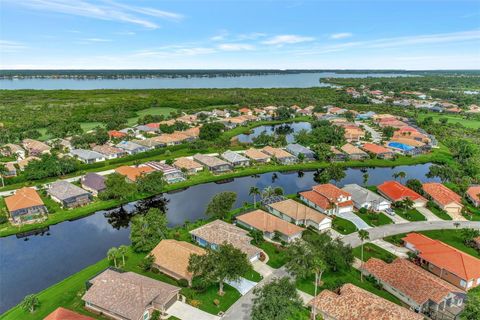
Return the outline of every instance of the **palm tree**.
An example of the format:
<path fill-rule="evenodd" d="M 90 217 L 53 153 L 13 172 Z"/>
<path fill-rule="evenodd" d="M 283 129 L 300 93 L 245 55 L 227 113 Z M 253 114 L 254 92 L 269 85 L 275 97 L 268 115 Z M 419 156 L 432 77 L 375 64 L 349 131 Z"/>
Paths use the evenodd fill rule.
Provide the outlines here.
<path fill-rule="evenodd" d="M 0 164 L 0 178 L 2 183 L 2 187 L 6 186 L 4 184 L 4 175 L 7 171 L 5 166 L 2 164 Z"/>
<path fill-rule="evenodd" d="M 251 188 L 250 186 L 249 195 L 253 196 L 251 195 L 253 195 L 254 204 L 254 208 L 256 208 L 256 196 L 259 195 L 260 195 L 260 189 L 258 187 L 252 186 Z"/>
<path fill-rule="evenodd" d="M 118 249 L 115 247 L 113 247 L 108 250 L 107 255 L 108 260 L 113 260 L 115 268 L 117 268 L 117 264 L 116 260 L 119 254 Z"/>
<path fill-rule="evenodd" d="M 403 171 L 398 171 L 400 172 L 396 172 L 391 176 L 396 180 L 398 177 L 400 180 L 401 183 L 403 179 L 406 178 L 407 174 Z"/>
<path fill-rule="evenodd" d="M 318 285 L 321 280 L 322 275 L 326 268 L 326 264 L 322 259 L 317 256 L 313 258 L 313 264 L 312 268 L 315 273 L 315 284 L 314 297 L 318 296 L 317 295 L 317 291 Z M 312 319 L 316 319 L 316 307 L 312 307 Z"/>
<path fill-rule="evenodd" d="M 364 251 L 364 241 L 369 239 L 369 232 L 365 230 L 361 229 L 363 230 L 359 230 L 358 235 L 362 242 L 361 245 L 361 269 L 363 269 Z M 363 274 L 361 270 L 361 280 L 363 283 Z"/>
<path fill-rule="evenodd" d="M 264 188 L 262 192 L 262 198 L 264 198 L 265 199 L 270 197 L 274 195 L 275 193 L 273 188 L 271 187 L 273 186 L 269 186 L 265 188 Z"/>
<path fill-rule="evenodd" d="M 368 182 L 369 176 L 369 174 L 368 173 L 364 173 L 363 176 L 363 182 L 364 186 L 366 186 Z"/>
<path fill-rule="evenodd" d="M 121 255 L 122 259 L 122 263 L 124 267 L 125 265 L 125 255 L 127 254 L 128 250 L 128 246 L 124 245 L 121 245 L 118 249 L 118 251 L 117 249 L 119 255 Z"/>

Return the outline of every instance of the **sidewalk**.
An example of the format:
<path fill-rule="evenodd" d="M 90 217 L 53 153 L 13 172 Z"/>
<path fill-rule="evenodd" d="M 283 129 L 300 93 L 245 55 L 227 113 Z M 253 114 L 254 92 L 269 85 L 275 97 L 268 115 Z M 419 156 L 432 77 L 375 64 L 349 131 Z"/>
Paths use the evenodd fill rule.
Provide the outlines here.
<path fill-rule="evenodd" d="M 406 258 L 408 257 L 407 252 L 409 252 L 408 248 L 403 247 L 399 247 L 381 239 L 377 239 L 370 242 L 391 253 L 396 256 L 402 258 Z"/>

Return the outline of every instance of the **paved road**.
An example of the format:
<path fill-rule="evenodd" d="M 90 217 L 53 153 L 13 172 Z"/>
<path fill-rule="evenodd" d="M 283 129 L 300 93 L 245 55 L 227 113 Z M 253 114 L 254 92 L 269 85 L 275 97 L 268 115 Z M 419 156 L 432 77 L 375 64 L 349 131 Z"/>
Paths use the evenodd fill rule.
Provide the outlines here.
<path fill-rule="evenodd" d="M 356 121 L 354 122 L 359 125 L 363 125 L 364 129 L 371 133 L 373 142 L 380 142 L 382 138 L 382 134 L 377 131 L 365 123 L 364 122 Z"/>
<path fill-rule="evenodd" d="M 383 238 L 387 236 L 403 233 L 415 231 L 435 230 L 442 229 L 456 229 L 454 222 L 458 222 L 460 224 L 458 228 L 469 228 L 480 229 L 480 221 L 423 221 L 421 222 L 416 222 L 388 225 L 368 229 L 370 241 Z M 345 235 L 342 239 L 343 242 L 352 246 L 352 247 L 356 247 L 360 245 L 361 241 L 358 237 L 358 231 L 349 235 Z"/>

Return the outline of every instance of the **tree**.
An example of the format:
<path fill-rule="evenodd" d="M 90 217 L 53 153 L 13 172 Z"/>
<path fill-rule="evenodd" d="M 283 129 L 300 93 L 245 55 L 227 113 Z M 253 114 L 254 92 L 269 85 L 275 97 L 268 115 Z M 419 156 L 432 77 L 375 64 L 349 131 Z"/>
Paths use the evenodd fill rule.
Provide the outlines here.
<path fill-rule="evenodd" d="M 465 228 L 461 229 L 461 234 L 465 244 L 468 245 L 473 241 L 473 239 L 479 236 L 480 236 L 480 230 L 478 230 L 471 228 Z"/>
<path fill-rule="evenodd" d="M 118 253 L 122 258 L 122 263 L 124 267 L 125 265 L 125 256 L 128 252 L 128 246 L 124 245 L 121 245 L 118 249 Z"/>
<path fill-rule="evenodd" d="M 210 123 L 207 123 L 203 125 L 200 129 L 199 136 L 200 139 L 209 141 L 213 141 L 220 137 L 221 133 L 225 130 L 225 126 L 222 123 L 218 122 L 214 122 Z"/>
<path fill-rule="evenodd" d="M 137 180 L 138 191 L 149 194 L 157 194 L 161 193 L 164 185 L 163 172 L 159 171 L 155 171 L 148 174 L 147 174 L 140 176 Z"/>
<path fill-rule="evenodd" d="M 460 319 L 465 320 L 478 320 L 480 317 L 480 295 L 478 294 L 478 290 L 470 290 L 467 294 L 466 304 L 460 316 Z"/>
<path fill-rule="evenodd" d="M 282 187 L 278 186 L 274 188 L 273 191 L 274 195 L 278 196 L 282 196 L 284 195 L 284 191 Z"/>
<path fill-rule="evenodd" d="M 413 208 L 414 203 L 412 199 L 409 197 L 407 197 L 402 200 L 397 202 L 396 204 L 401 208 L 403 208 L 403 212 L 405 213 Z"/>
<path fill-rule="evenodd" d="M 302 302 L 296 289 L 295 284 L 286 277 L 278 279 L 275 279 L 262 287 L 258 287 L 254 289 L 255 298 L 253 300 L 253 305 L 251 315 L 252 320 L 282 320 L 297 319 L 298 310 L 302 310 Z"/>
<path fill-rule="evenodd" d="M 108 199 L 118 199 L 124 201 L 130 199 L 137 192 L 137 188 L 136 184 L 127 182 L 124 176 L 117 173 L 114 173 L 107 176 L 105 183 L 106 189 L 100 193 L 100 197 L 105 200 Z"/>
<path fill-rule="evenodd" d="M 278 120 L 285 120 L 290 119 L 293 113 L 293 110 L 287 107 L 283 106 L 282 106 L 278 108 L 277 109 L 275 112 L 275 119 Z"/>
<path fill-rule="evenodd" d="M 208 250 L 205 255 L 200 255 L 192 254 L 189 259 L 188 271 L 193 273 L 194 276 L 202 279 L 206 283 L 218 283 L 219 287 L 218 295 L 224 295 L 223 287 L 225 281 L 236 281 L 248 271 L 250 267 L 250 262 L 249 262 L 246 254 L 232 245 L 225 242 L 217 248 L 219 250 Z"/>
<path fill-rule="evenodd" d="M 119 255 L 119 252 L 117 248 L 115 247 L 113 247 L 109 249 L 107 253 L 107 258 L 109 261 L 113 260 L 115 268 L 117 268 L 117 261 L 116 261 Z"/>
<path fill-rule="evenodd" d="M 331 180 L 334 180 L 335 184 L 339 182 L 341 180 L 346 177 L 345 169 L 339 165 L 337 164 L 333 164 L 328 167 L 327 166 L 327 170 Z"/>
<path fill-rule="evenodd" d="M 32 294 L 25 296 L 23 300 L 20 305 L 23 310 L 28 311 L 31 313 L 33 313 L 34 312 L 36 308 L 40 306 L 40 303 L 38 298 L 35 294 Z"/>
<path fill-rule="evenodd" d="M 363 182 L 364 186 L 366 186 L 368 182 L 369 178 L 369 174 L 368 173 L 364 173 L 362 177 L 363 177 Z"/>
<path fill-rule="evenodd" d="M 422 193 L 422 184 L 420 180 L 416 179 L 410 179 L 406 181 L 406 186 L 411 189 L 418 193 Z"/>
<path fill-rule="evenodd" d="M 168 221 L 164 212 L 157 208 L 152 208 L 144 215 L 137 215 L 132 219 L 130 237 L 132 243 L 132 247 L 135 252 L 147 252 L 151 250 L 163 239 L 165 239 L 168 230 L 167 225 Z"/>
<path fill-rule="evenodd" d="M 398 171 L 400 172 L 396 172 L 392 174 L 392 177 L 396 180 L 398 177 L 400 180 L 401 183 L 402 181 L 406 176 L 406 173 L 403 171 Z"/>
<path fill-rule="evenodd" d="M 226 217 L 229 211 L 231 211 L 235 202 L 237 198 L 237 194 L 234 192 L 224 191 L 226 192 L 221 192 L 215 195 L 211 200 L 207 207 L 205 214 L 208 216 L 220 219 L 222 219 Z"/>
<path fill-rule="evenodd" d="M 361 240 L 361 268 L 363 268 L 364 252 L 364 242 L 369 239 L 369 232 L 365 230 L 359 230 L 358 232 L 358 236 Z M 360 272 L 361 276 L 361 280 L 363 283 L 363 274 L 364 273 Z"/>
<path fill-rule="evenodd" d="M 250 186 L 249 195 L 253 196 L 251 195 L 253 195 L 254 204 L 254 208 L 256 208 L 256 196 L 259 195 L 260 195 L 260 191 L 258 187 L 252 186 L 251 188 Z"/>
<path fill-rule="evenodd" d="M 5 166 L 6 165 L 0 164 L 0 178 L 2 183 L 2 187 L 4 187 L 5 186 L 4 181 L 4 176 L 7 172 L 7 170 Z"/>
<path fill-rule="evenodd" d="M 301 153 L 299 153 L 297 157 L 300 163 L 303 163 L 305 159 L 305 154 Z"/>
<path fill-rule="evenodd" d="M 273 187 L 272 186 L 268 186 L 262 190 L 262 198 L 265 199 L 266 199 L 275 195 L 275 191 Z"/>
<path fill-rule="evenodd" d="M 323 143 L 318 143 L 312 147 L 312 149 L 315 153 L 316 156 L 319 161 L 327 161 L 331 158 L 332 154 L 331 148 L 330 145 Z"/>

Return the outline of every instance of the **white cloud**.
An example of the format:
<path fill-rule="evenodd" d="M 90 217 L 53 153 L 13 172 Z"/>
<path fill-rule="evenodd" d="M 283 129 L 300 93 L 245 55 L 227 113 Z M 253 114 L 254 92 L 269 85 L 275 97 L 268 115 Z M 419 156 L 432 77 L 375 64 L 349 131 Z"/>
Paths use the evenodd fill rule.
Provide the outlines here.
<path fill-rule="evenodd" d="M 312 37 L 296 35 L 278 35 L 262 42 L 263 44 L 270 45 L 276 45 L 293 44 L 305 42 L 309 42 L 314 40 L 314 38 Z"/>
<path fill-rule="evenodd" d="M 0 52 L 7 53 L 13 53 L 21 51 L 27 48 L 24 44 L 18 42 L 5 40 L 0 40 Z"/>
<path fill-rule="evenodd" d="M 337 33 L 330 35 L 330 38 L 333 39 L 342 39 L 351 37 L 354 35 L 351 33 L 345 32 L 343 33 Z"/>
<path fill-rule="evenodd" d="M 230 33 L 226 30 L 221 30 L 219 33 L 214 36 L 213 36 L 209 39 L 212 41 L 221 41 L 225 39 L 229 34 Z"/>
<path fill-rule="evenodd" d="M 254 50 L 255 48 L 254 46 L 250 44 L 234 43 L 224 43 L 226 44 L 221 44 L 217 47 L 221 50 L 224 51 L 237 51 Z"/>
<path fill-rule="evenodd" d="M 93 42 L 110 42 L 113 40 L 101 38 L 86 38 L 81 40 L 84 40 L 82 41 Z"/>

